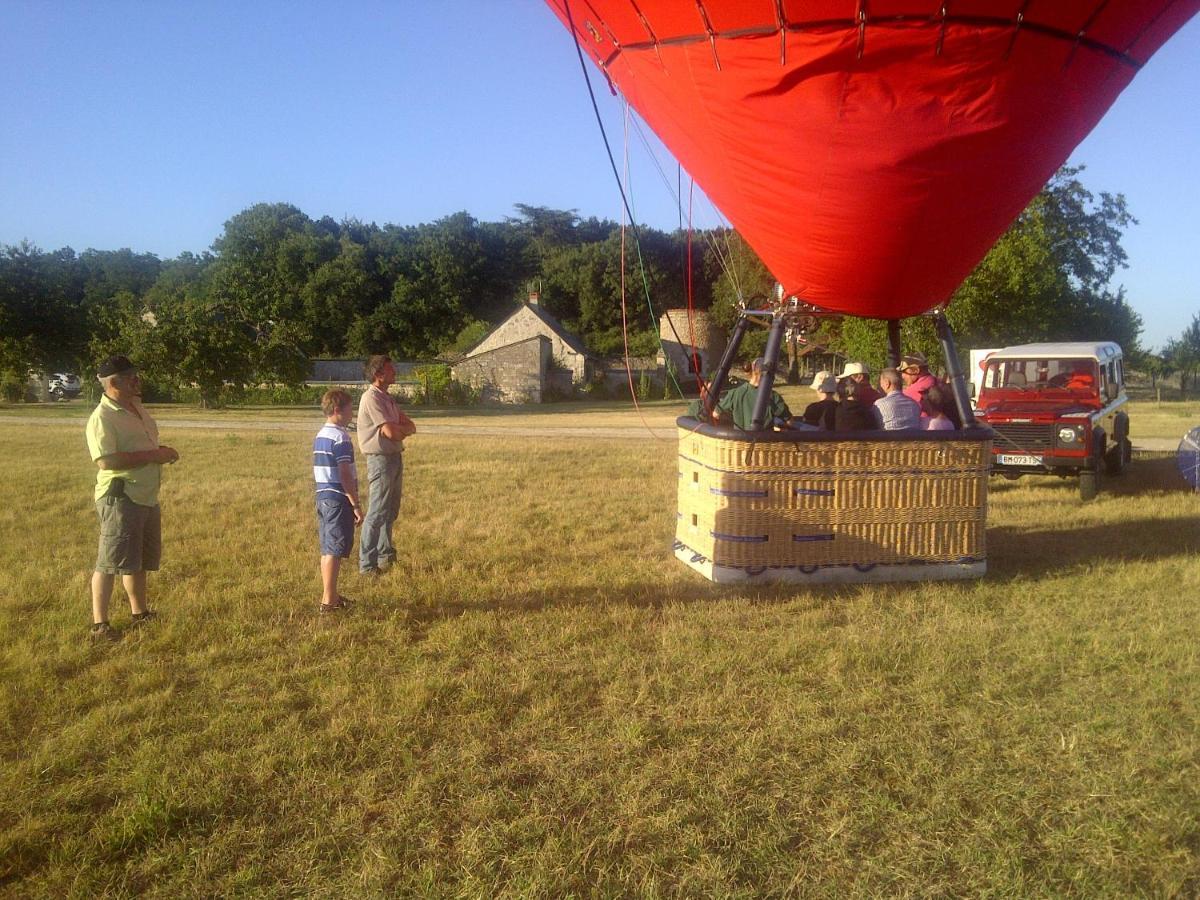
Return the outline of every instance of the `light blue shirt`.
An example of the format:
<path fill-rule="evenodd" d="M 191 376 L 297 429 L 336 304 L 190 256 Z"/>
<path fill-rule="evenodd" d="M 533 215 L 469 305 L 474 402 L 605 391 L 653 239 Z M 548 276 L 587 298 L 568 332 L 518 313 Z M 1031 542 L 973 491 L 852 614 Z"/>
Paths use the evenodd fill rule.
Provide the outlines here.
<path fill-rule="evenodd" d="M 881 427 L 885 430 L 921 429 L 921 406 L 898 390 L 890 392 L 875 402 L 874 407 L 875 413 Z"/>

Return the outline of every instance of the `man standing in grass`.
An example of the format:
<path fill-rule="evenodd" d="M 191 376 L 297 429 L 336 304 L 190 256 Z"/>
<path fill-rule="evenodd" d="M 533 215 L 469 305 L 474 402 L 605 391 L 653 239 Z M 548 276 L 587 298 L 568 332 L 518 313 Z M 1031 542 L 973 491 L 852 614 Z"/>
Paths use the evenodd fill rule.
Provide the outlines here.
<path fill-rule="evenodd" d="M 116 576 L 120 575 L 130 603 L 133 625 L 143 624 L 156 616 L 148 607 L 146 573 L 159 569 L 161 554 L 161 519 L 158 501 L 162 465 L 176 462 L 180 456 L 172 447 L 160 446 L 157 425 L 141 404 L 141 381 L 135 368 L 126 356 L 112 356 L 101 363 L 97 375 L 105 393 L 87 422 L 86 433 L 89 451 L 98 468 L 94 497 L 100 524 L 98 556 L 91 582 L 93 624 L 91 633 L 94 640 L 116 640 L 119 636 L 109 623 L 108 610 Z"/>
<path fill-rule="evenodd" d="M 323 587 L 323 594 L 320 609 L 322 613 L 346 609 L 350 602 L 338 593 L 337 584 L 341 559 L 350 558 L 355 526 L 364 521 L 358 497 L 357 480 L 352 443 L 346 428 L 353 416 L 353 402 L 344 390 L 334 389 L 323 394 L 321 406 L 327 420 L 314 439 L 313 456 L 313 469 L 316 488 L 316 511 L 321 558 L 320 565 Z"/>
<path fill-rule="evenodd" d="M 396 553 L 392 540 L 392 529 L 400 508 L 403 473 L 403 440 L 416 432 L 416 426 L 400 409 L 387 390 L 395 381 L 395 368 L 387 355 L 375 355 L 368 360 L 364 374 L 369 384 L 359 403 L 357 429 L 360 448 L 366 457 L 369 491 L 369 505 L 360 536 L 359 569 L 363 575 L 377 575 L 395 563 Z"/>

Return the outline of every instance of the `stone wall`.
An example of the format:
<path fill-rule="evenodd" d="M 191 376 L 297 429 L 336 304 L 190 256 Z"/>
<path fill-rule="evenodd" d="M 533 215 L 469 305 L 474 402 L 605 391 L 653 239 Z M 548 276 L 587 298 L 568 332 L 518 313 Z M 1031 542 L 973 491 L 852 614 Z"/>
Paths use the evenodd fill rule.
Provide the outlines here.
<path fill-rule="evenodd" d="M 482 403 L 541 403 L 552 356 L 552 342 L 545 334 L 537 334 L 526 339 L 490 350 L 475 353 L 452 367 L 453 378 L 480 391 Z"/>

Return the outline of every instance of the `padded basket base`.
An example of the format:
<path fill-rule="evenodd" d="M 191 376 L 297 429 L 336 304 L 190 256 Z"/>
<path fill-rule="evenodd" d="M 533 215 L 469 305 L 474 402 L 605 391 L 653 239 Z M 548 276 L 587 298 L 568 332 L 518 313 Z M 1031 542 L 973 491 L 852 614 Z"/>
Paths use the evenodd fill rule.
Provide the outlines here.
<path fill-rule="evenodd" d="M 961 580 L 985 577 L 987 569 L 986 559 L 950 563 L 946 562 L 860 565 L 780 566 L 731 566 L 717 564 L 681 544 L 676 544 L 675 557 L 712 582 L 722 584 L 758 584 L 781 583 L 811 584 L 911 582 Z"/>

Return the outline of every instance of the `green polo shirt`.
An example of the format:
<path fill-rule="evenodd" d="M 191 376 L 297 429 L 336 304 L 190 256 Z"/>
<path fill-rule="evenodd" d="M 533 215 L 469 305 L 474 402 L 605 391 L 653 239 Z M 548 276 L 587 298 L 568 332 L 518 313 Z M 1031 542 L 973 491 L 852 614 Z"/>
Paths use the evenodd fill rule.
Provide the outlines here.
<path fill-rule="evenodd" d="M 747 381 L 721 396 L 718 406 L 719 411 L 731 414 L 734 424 L 742 430 L 750 430 L 752 423 L 754 407 L 757 399 L 758 389 Z M 777 419 L 787 420 L 793 417 L 786 403 L 778 393 L 772 390 L 769 403 L 767 420 L 764 426 L 766 430 L 771 430 L 773 421 Z"/>
<path fill-rule="evenodd" d="M 160 446 L 157 425 L 137 400 L 132 402 L 137 412 L 131 412 L 105 395 L 89 418 L 86 429 L 86 435 L 90 454 L 93 461 L 114 453 L 153 450 Z M 162 466 L 156 462 L 129 469 L 98 469 L 94 498 L 99 499 L 107 493 L 110 484 L 115 477 L 125 480 L 125 492 L 131 501 L 143 506 L 157 506 Z"/>

